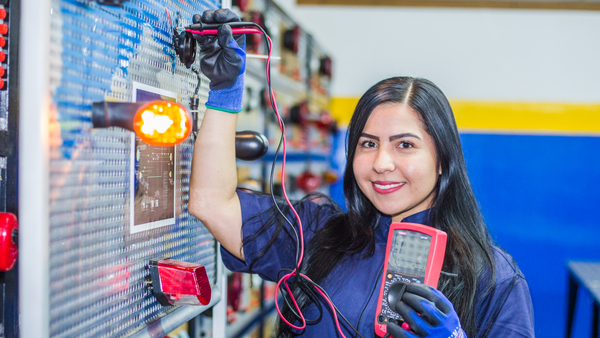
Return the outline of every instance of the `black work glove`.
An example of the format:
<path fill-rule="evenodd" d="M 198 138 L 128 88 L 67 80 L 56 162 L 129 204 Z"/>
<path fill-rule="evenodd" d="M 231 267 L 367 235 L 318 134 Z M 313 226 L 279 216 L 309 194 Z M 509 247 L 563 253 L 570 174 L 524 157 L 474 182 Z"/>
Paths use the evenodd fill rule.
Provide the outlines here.
<path fill-rule="evenodd" d="M 468 338 L 461 327 L 459 318 L 452 304 L 442 293 L 430 286 L 422 284 L 412 283 L 408 284 L 404 293 L 394 304 L 390 304 L 390 308 L 400 314 L 410 328 L 410 332 L 392 323 L 387 324 L 387 330 L 390 336 L 394 338 L 408 338 L 429 337 Z"/>
<path fill-rule="evenodd" d="M 209 96 L 206 107 L 232 113 L 236 113 L 242 110 L 242 98 L 244 86 L 244 76 L 246 60 L 245 43 L 245 35 L 241 34 L 233 36 L 231 26 L 224 24 L 218 28 L 218 35 L 203 35 L 193 34 L 200 46 L 203 56 L 201 63 L 201 71 L 211 80 Z M 233 22 L 237 22 L 241 19 L 227 8 L 217 10 L 207 10 L 201 15 L 197 14 L 192 17 L 193 23 L 204 23 L 209 24 Z"/>

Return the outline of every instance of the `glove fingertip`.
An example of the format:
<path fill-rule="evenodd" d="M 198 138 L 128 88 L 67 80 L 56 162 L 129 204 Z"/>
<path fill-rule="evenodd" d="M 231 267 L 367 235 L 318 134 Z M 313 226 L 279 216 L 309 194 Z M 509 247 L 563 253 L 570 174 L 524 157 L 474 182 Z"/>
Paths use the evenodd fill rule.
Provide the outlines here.
<path fill-rule="evenodd" d="M 231 26 L 225 23 L 225 24 L 220 25 L 218 29 L 218 34 L 221 35 L 232 35 L 232 30 Z"/>
<path fill-rule="evenodd" d="M 407 338 L 407 331 L 406 331 L 400 327 L 392 323 L 388 323 L 387 326 L 387 331 L 391 338 Z"/>
<path fill-rule="evenodd" d="M 205 23 L 214 23 L 215 10 L 207 10 L 203 12 L 202 17 L 202 22 Z"/>
<path fill-rule="evenodd" d="M 232 22 L 236 22 L 241 21 L 239 17 L 229 9 L 223 8 L 221 8 L 215 12 L 215 20 L 220 23 Z"/>
<path fill-rule="evenodd" d="M 434 301 L 434 302 L 437 308 L 445 314 L 448 314 L 453 308 L 452 304 L 443 293 L 436 289 L 432 289 L 432 291 L 438 298 L 439 299 Z"/>
<path fill-rule="evenodd" d="M 231 27 L 227 24 L 224 24 L 218 27 L 217 37 L 222 48 L 223 47 L 230 47 L 231 42 L 236 40 L 234 40 Z"/>
<path fill-rule="evenodd" d="M 197 24 L 197 23 L 201 23 L 202 21 L 202 16 L 200 14 L 197 14 L 193 15 L 192 19 L 192 23 Z"/>

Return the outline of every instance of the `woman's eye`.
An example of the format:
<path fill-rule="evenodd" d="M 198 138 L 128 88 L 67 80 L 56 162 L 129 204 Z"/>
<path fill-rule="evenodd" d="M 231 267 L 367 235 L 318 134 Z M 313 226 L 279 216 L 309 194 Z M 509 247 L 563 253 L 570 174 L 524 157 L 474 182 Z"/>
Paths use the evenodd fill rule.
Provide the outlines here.
<path fill-rule="evenodd" d="M 413 146 L 414 145 L 409 142 L 400 142 L 398 145 L 399 148 L 407 149 L 408 148 L 412 148 Z"/>
<path fill-rule="evenodd" d="M 374 147 L 376 146 L 375 142 L 371 141 L 363 141 L 361 144 L 362 147 L 369 148 Z"/>

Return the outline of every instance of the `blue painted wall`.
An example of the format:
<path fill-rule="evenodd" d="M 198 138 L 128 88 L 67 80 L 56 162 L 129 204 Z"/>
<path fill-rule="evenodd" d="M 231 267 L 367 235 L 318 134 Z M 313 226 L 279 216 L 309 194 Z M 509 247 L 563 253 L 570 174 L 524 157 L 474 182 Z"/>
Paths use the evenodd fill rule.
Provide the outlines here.
<path fill-rule="evenodd" d="M 564 337 L 566 321 L 567 275 L 565 264 L 569 260 L 600 260 L 600 137 L 462 134 L 463 148 L 472 184 L 487 224 L 494 239 L 515 258 L 528 280 L 534 305 L 537 337 Z M 589 337 L 591 328 L 591 305 L 589 296 L 580 292 L 573 337 Z"/>

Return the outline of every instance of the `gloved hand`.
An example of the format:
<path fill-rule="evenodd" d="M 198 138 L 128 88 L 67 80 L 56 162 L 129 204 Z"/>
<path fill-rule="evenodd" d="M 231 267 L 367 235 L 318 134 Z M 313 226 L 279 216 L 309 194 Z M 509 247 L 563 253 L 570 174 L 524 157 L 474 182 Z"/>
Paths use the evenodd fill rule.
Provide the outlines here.
<path fill-rule="evenodd" d="M 219 26 L 217 35 L 194 35 L 204 55 L 201 61 L 201 71 L 211 80 L 209 96 L 205 107 L 232 113 L 239 113 L 242 109 L 242 98 L 244 87 L 244 75 L 246 62 L 245 39 L 244 34 L 233 36 L 231 27 L 226 24 Z M 201 15 L 197 14 L 192 17 L 193 23 L 203 22 L 208 24 L 234 22 L 240 21 L 239 17 L 228 9 L 221 9 L 217 10 L 207 10 Z"/>
<path fill-rule="evenodd" d="M 468 338 L 461 327 L 459 318 L 452 304 L 442 293 L 430 286 L 422 284 L 410 283 L 407 286 L 405 291 L 400 300 L 390 307 L 400 314 L 410 327 L 411 332 L 391 323 L 387 325 L 389 335 L 394 338 L 440 337 L 441 338 Z"/>

